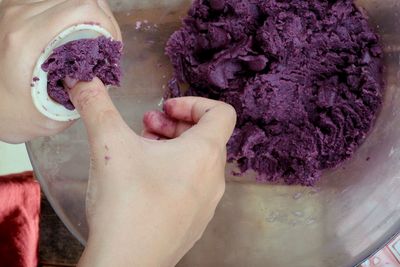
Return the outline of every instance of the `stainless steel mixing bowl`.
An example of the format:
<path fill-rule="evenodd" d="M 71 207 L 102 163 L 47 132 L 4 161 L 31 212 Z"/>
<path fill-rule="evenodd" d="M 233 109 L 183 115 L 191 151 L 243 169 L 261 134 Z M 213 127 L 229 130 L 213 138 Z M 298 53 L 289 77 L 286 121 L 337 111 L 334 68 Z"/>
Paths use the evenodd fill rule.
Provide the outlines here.
<path fill-rule="evenodd" d="M 203 237 L 178 266 L 282 267 L 345 267 L 354 266 L 370 255 L 383 245 L 400 230 L 400 52 L 400 0 L 361 0 L 356 3 L 365 9 L 370 16 L 371 25 L 381 34 L 385 52 L 385 77 L 387 86 L 383 108 L 369 137 L 352 159 L 339 168 L 326 172 L 316 188 L 293 186 L 262 185 L 249 182 L 250 175 L 239 182 L 228 176 L 226 193 L 217 210 L 215 217 Z M 186 0 L 160 1 L 150 0 L 112 1 L 112 5 L 123 32 L 125 47 L 123 66 L 125 75 L 122 88 L 110 90 L 112 97 L 127 123 L 136 131 L 141 131 L 141 119 L 144 112 L 157 107 L 171 73 L 171 67 L 163 51 L 165 43 L 170 34 L 180 26 L 180 18 L 185 14 L 190 2 Z M 85 194 L 88 172 L 88 146 L 83 125 L 79 122 L 64 133 L 54 137 L 37 140 L 27 145 L 35 171 L 48 198 L 58 214 L 73 234 L 84 244 L 88 230 L 85 220 Z"/>

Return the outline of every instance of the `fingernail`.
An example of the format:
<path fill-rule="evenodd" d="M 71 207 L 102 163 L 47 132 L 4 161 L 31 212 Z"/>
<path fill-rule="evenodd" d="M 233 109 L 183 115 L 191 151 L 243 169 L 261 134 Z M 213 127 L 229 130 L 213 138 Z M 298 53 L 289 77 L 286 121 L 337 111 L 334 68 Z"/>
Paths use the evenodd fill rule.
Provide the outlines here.
<path fill-rule="evenodd" d="M 64 82 L 65 86 L 66 86 L 70 89 L 72 89 L 78 82 L 79 81 L 68 76 L 66 76 L 66 79 L 65 77 Z"/>

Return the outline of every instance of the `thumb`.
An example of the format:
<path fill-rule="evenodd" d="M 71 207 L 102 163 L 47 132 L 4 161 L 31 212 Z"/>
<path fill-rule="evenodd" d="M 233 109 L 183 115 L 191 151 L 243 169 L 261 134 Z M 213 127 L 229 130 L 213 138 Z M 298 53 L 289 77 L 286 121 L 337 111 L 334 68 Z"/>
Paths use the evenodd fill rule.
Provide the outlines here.
<path fill-rule="evenodd" d="M 104 135 L 110 134 L 122 126 L 124 123 L 119 113 L 113 103 L 103 83 L 98 78 L 94 78 L 91 82 L 79 82 L 75 84 L 69 92 L 71 101 L 81 116 L 87 130 L 90 141 L 95 141 L 99 138 L 104 137 Z M 69 81 L 64 83 L 70 86 L 71 81 Z"/>

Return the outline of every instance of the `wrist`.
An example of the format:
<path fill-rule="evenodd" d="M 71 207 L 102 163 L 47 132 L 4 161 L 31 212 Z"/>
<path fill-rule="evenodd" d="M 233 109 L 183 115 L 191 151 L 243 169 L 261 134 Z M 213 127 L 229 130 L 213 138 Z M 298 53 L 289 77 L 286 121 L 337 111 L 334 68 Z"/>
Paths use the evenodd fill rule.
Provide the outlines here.
<path fill-rule="evenodd" d="M 164 230 L 159 231 L 162 226 L 156 230 L 157 226 L 151 223 L 144 224 L 140 218 L 132 219 L 129 215 L 120 217 L 112 216 L 107 216 L 107 218 L 96 218 L 95 222 L 101 222 L 91 227 L 87 244 L 83 255 L 77 267 L 107 267 L 112 266 L 125 267 L 133 267 L 137 266 L 142 267 L 170 267 L 176 265 L 175 261 L 171 262 L 171 258 L 175 260 L 176 257 L 171 256 L 170 250 L 173 244 L 168 244 L 164 241 L 171 240 L 170 238 L 165 238 L 162 234 Z"/>
<path fill-rule="evenodd" d="M 28 131 L 22 125 L 21 123 L 18 123 L 19 117 L 18 111 L 13 107 L 13 103 L 6 93 L 1 92 L 0 103 L 0 141 L 15 144 L 22 143 L 26 140 L 24 134 Z"/>
<path fill-rule="evenodd" d="M 160 262 L 159 263 L 157 252 L 153 252 L 151 248 L 147 247 L 139 240 L 127 240 L 116 236 L 109 238 L 106 234 L 98 235 L 91 234 L 89 238 L 83 254 L 77 267 L 107 267 L 111 266 L 126 267 L 139 267 L 143 266 L 150 267 L 168 267 Z"/>
<path fill-rule="evenodd" d="M 10 113 L 7 103 L 7 101 L 3 98 L 5 98 L 4 93 L 1 98 L 0 96 L 0 141 L 6 142 L 10 142 L 10 137 L 11 139 L 10 132 L 10 122 L 6 115 Z M 1 1 L 0 3 L 1 5 Z"/>

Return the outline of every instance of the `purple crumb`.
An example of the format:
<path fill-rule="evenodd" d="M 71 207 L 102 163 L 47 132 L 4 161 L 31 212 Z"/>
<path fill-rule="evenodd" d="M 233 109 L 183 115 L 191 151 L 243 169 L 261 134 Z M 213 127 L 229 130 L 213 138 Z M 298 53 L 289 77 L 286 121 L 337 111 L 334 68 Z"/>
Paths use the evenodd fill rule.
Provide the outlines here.
<path fill-rule="evenodd" d="M 94 77 L 98 77 L 105 85 L 110 85 L 119 86 L 121 78 L 121 57 L 123 45 L 118 41 L 114 41 L 108 38 L 102 36 L 95 39 L 83 39 L 69 42 L 55 49 L 46 61 L 42 65 L 42 69 L 48 73 L 48 82 L 47 87 L 48 95 L 55 101 L 61 104 L 66 108 L 73 111 L 75 108 L 70 100 L 68 93 L 64 88 L 63 81 L 67 76 L 73 79 L 81 81 L 91 81 Z"/>
<path fill-rule="evenodd" d="M 105 160 L 105 164 L 106 166 L 111 159 L 111 157 L 106 155 L 104 158 Z"/>
<path fill-rule="evenodd" d="M 257 0 L 195 0 L 181 28 L 170 37 L 165 50 L 174 67 L 174 77 L 169 83 L 169 88 L 165 94 L 166 98 L 184 95 L 201 96 L 224 101 L 234 106 L 238 115 L 238 121 L 233 135 L 228 144 L 228 160 L 237 163 L 242 174 L 251 169 L 257 172 L 256 180 L 260 182 L 275 182 L 282 181 L 287 184 L 313 185 L 320 179 L 322 170 L 334 167 L 350 157 L 366 138 L 381 105 L 383 92 L 382 61 L 383 52 L 378 37 L 369 26 L 366 18 L 351 0 L 309 0 L 305 1 Z M 184 92 L 180 87 L 180 83 L 187 83 L 190 88 Z"/>
<path fill-rule="evenodd" d="M 35 76 L 34 78 L 33 76 L 33 82 L 36 82 L 40 80 L 39 78 Z"/>

